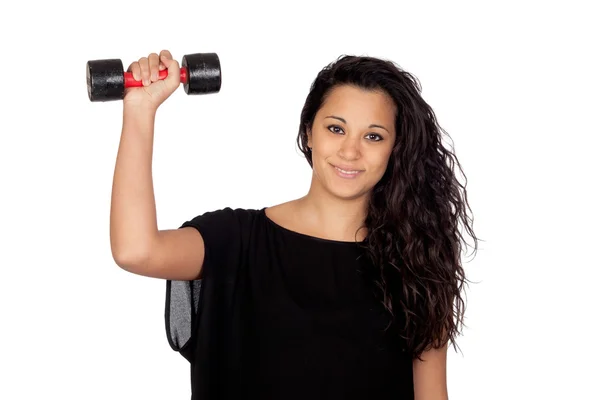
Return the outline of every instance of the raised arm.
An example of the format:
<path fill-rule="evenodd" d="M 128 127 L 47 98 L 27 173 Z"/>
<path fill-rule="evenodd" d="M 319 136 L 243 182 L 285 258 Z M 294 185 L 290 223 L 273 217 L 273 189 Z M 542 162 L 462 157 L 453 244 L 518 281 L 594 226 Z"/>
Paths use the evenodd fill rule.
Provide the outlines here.
<path fill-rule="evenodd" d="M 150 80 L 141 87 L 135 87 L 127 89 L 123 103 L 123 125 L 114 173 L 111 202 L 110 225 L 110 239 L 112 255 L 118 266 L 132 273 L 155 278 L 178 280 L 200 279 L 204 255 L 204 242 L 199 232 L 192 228 L 186 228 L 171 230 L 158 230 L 152 174 L 152 162 L 155 116 L 159 106 L 180 84 L 180 67 L 168 51 L 162 51 L 160 55 L 153 53 L 132 64 L 128 69 L 136 80 Z M 168 68 L 168 77 L 160 81 L 154 75 L 158 75 L 158 70 Z"/>

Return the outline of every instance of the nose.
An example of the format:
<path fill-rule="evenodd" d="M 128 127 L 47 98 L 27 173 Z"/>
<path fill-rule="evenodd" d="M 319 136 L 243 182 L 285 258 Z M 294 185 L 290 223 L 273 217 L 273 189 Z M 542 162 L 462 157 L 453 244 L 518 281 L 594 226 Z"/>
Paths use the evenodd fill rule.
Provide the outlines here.
<path fill-rule="evenodd" d="M 342 141 L 338 152 L 338 156 L 346 160 L 357 160 L 360 156 L 360 139 L 353 138 L 348 135 Z"/>

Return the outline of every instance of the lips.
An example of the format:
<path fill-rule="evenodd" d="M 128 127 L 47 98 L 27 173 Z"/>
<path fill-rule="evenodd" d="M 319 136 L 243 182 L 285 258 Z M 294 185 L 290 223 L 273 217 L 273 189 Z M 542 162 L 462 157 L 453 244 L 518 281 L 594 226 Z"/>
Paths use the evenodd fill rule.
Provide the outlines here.
<path fill-rule="evenodd" d="M 359 170 L 351 168 L 353 167 L 344 166 L 340 166 L 340 167 L 330 164 L 334 169 L 336 171 L 336 175 L 343 178 L 347 179 L 351 179 L 355 178 L 360 175 L 360 173 L 364 171 L 365 170 Z"/>
<path fill-rule="evenodd" d="M 336 167 L 335 167 L 337 170 L 345 174 L 353 174 L 355 175 L 359 173 L 361 171 L 355 170 L 346 170 Z"/>
<path fill-rule="evenodd" d="M 338 170 L 344 173 L 349 174 L 362 172 L 364 170 L 355 169 L 357 168 L 343 165 L 333 165 L 332 163 L 332 166 Z"/>

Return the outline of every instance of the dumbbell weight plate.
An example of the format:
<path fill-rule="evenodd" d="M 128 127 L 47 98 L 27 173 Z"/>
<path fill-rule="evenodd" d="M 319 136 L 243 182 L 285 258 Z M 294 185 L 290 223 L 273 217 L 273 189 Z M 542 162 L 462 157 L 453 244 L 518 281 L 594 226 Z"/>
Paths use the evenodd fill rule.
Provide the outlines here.
<path fill-rule="evenodd" d="M 216 53 L 198 53 L 185 55 L 182 60 L 182 67 L 187 69 L 187 81 L 183 83 L 186 94 L 206 94 L 219 92 L 221 87 L 221 69 L 219 57 Z"/>
<path fill-rule="evenodd" d="M 124 80 L 124 69 L 121 59 L 107 59 L 105 60 L 92 60 L 87 62 L 86 71 L 86 75 L 88 94 L 90 101 L 105 101 L 118 100 L 123 98 L 125 85 Z"/>

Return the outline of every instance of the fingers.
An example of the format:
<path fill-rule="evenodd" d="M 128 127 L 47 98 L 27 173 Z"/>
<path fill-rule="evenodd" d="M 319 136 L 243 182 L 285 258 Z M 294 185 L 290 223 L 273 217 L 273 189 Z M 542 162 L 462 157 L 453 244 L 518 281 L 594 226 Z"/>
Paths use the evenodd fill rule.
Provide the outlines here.
<path fill-rule="evenodd" d="M 164 65 L 168 70 L 168 74 L 166 79 L 170 87 L 177 87 L 180 82 L 180 70 L 178 62 L 174 60 L 171 54 L 168 50 L 162 50 L 160 53 L 160 63 Z"/>
<path fill-rule="evenodd" d="M 149 86 L 150 82 L 150 69 L 148 59 L 147 57 L 141 57 L 138 61 L 139 66 L 141 75 L 139 80 L 141 80 L 144 86 Z"/>
<path fill-rule="evenodd" d="M 180 76 L 180 68 L 178 63 L 176 60 L 170 59 L 163 55 L 163 61 L 168 69 L 168 74 L 166 78 L 168 82 L 170 87 L 176 87 L 179 85 L 181 77 Z"/>
<path fill-rule="evenodd" d="M 144 86 L 148 86 L 153 82 L 159 81 L 159 71 L 172 68 L 173 66 L 173 71 L 169 71 L 169 76 L 172 72 L 179 78 L 178 63 L 173 60 L 171 53 L 167 50 L 162 50 L 160 54 L 152 53 L 147 57 L 141 57 L 137 62 L 133 62 L 129 67 L 127 71 L 132 73 L 134 79 L 142 82 Z"/>
<path fill-rule="evenodd" d="M 162 50 L 159 55 L 160 62 L 159 66 L 159 70 L 163 70 L 167 68 L 168 68 L 168 64 L 165 64 L 163 60 L 172 60 L 173 58 L 171 54 L 168 50 Z"/>
<path fill-rule="evenodd" d="M 149 69 L 150 73 L 150 81 L 155 83 L 158 79 L 159 63 L 159 58 L 158 54 L 154 53 L 153 53 L 148 56 Z"/>
<path fill-rule="evenodd" d="M 129 67 L 127 70 L 127 71 L 132 73 L 134 79 L 138 81 L 142 80 L 141 79 L 141 71 L 140 67 L 139 62 L 133 62 Z"/>

